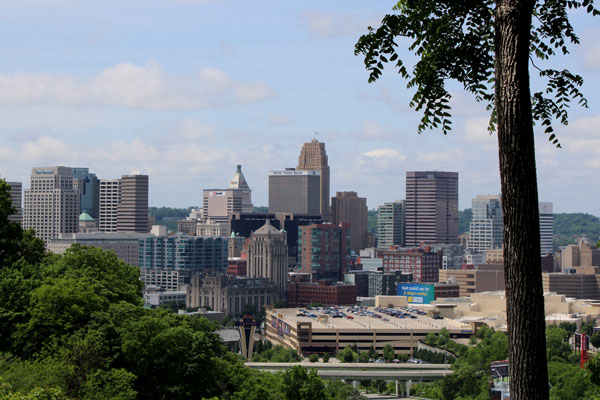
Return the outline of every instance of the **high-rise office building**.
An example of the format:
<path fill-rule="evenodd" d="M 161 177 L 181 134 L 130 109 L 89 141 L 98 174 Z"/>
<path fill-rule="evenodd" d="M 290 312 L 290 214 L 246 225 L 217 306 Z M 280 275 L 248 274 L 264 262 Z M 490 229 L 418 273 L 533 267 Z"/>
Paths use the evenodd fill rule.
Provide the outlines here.
<path fill-rule="evenodd" d="M 406 246 L 417 246 L 423 243 L 444 243 L 451 244 L 458 243 L 458 172 L 424 171 L 407 171 L 406 176 L 406 204 L 405 219 L 406 229 L 405 233 L 406 241 Z"/>
<path fill-rule="evenodd" d="M 349 267 L 350 263 L 351 250 L 350 246 L 351 238 L 351 229 L 348 223 L 343 223 L 339 225 L 328 223 L 316 224 L 299 227 L 298 245 L 299 249 L 299 256 L 298 263 L 300 272 L 311 274 L 311 281 L 315 282 L 321 279 L 329 279 L 335 281 L 341 280 Z"/>
<path fill-rule="evenodd" d="M 148 203 L 149 179 L 148 175 L 134 174 L 122 176 L 120 187 L 121 194 L 117 212 L 117 232 L 132 232 L 145 233 L 149 232 Z"/>
<path fill-rule="evenodd" d="M 541 255 L 552 254 L 554 249 L 553 244 L 553 202 L 539 202 L 539 216 L 540 238 Z"/>
<path fill-rule="evenodd" d="M 242 213 L 249 213 L 253 212 L 253 205 L 251 199 L 251 190 L 241 169 L 241 165 L 237 165 L 236 171 L 229 185 L 229 189 L 237 189 L 241 191 L 242 195 Z"/>
<path fill-rule="evenodd" d="M 79 191 L 80 195 L 80 209 L 82 213 L 84 212 L 88 214 L 97 221 L 99 217 L 99 181 L 95 174 L 89 172 L 89 168 L 73 168 L 73 175 L 74 179 L 73 184 L 74 189 Z"/>
<path fill-rule="evenodd" d="M 245 193 L 244 189 L 203 189 L 203 199 L 202 218 L 204 221 L 219 222 L 227 223 L 233 213 L 242 212 L 244 205 L 244 197 Z"/>
<path fill-rule="evenodd" d="M 297 170 L 309 170 L 319 172 L 320 180 L 320 214 L 326 218 L 329 214 L 330 173 L 330 169 L 328 165 L 328 159 L 325 148 L 325 144 L 314 139 L 310 142 L 304 144 L 299 156 Z"/>
<path fill-rule="evenodd" d="M 9 221 L 15 222 L 21 224 L 22 222 L 22 214 L 23 216 L 22 207 L 22 182 L 7 182 L 10 187 L 10 193 L 12 205 L 16 212 L 8 217 Z"/>
<path fill-rule="evenodd" d="M 285 232 L 278 230 L 271 225 L 268 219 L 265 224 L 251 235 L 248 250 L 247 278 L 264 278 L 268 279 L 275 284 L 278 292 L 285 292 L 287 287 L 287 278 L 288 256 L 287 251 L 286 236 Z"/>
<path fill-rule="evenodd" d="M 60 233 L 74 233 L 78 231 L 80 208 L 79 192 L 73 189 L 73 168 L 57 166 L 55 167 L 38 167 L 32 168 L 30 189 L 24 191 L 23 220 L 22 224 L 24 229 L 33 228 L 37 237 L 46 240 L 57 238 Z"/>
<path fill-rule="evenodd" d="M 269 172 L 269 213 L 283 213 L 313 215 L 320 215 L 320 206 L 321 202 L 320 189 L 321 181 L 319 171 L 300 171 L 293 168 L 289 168 L 283 171 L 273 171 Z"/>
<path fill-rule="evenodd" d="M 205 222 L 218 223 L 227 223 L 233 213 L 240 213 L 244 212 L 249 213 L 253 212 L 253 207 L 251 199 L 251 190 L 241 170 L 241 165 L 237 165 L 237 169 L 233 176 L 227 189 L 203 189 L 203 195 L 202 220 Z"/>
<path fill-rule="evenodd" d="M 351 249 L 357 254 L 366 247 L 367 227 L 367 216 L 368 212 L 366 198 L 358 197 L 356 192 L 348 191 L 350 192 L 336 192 L 336 196 L 331 198 L 331 218 L 333 224 L 338 225 L 344 222 L 350 223 L 352 237 L 351 244 Z"/>
<path fill-rule="evenodd" d="M 404 246 L 405 244 L 404 232 L 405 228 L 405 219 L 404 215 L 405 205 L 405 200 L 393 202 L 387 202 L 378 208 L 377 231 L 377 248 L 387 248 L 391 246 Z"/>
<path fill-rule="evenodd" d="M 484 196 L 480 195 L 472 200 L 472 217 L 470 225 L 470 235 L 468 245 L 469 250 L 482 251 L 501 248 L 503 241 L 503 215 L 500 195 Z"/>
<path fill-rule="evenodd" d="M 100 193 L 99 200 L 99 220 L 98 227 L 101 232 L 117 232 L 117 220 L 118 210 L 121 194 L 121 179 L 101 179 L 99 182 Z"/>

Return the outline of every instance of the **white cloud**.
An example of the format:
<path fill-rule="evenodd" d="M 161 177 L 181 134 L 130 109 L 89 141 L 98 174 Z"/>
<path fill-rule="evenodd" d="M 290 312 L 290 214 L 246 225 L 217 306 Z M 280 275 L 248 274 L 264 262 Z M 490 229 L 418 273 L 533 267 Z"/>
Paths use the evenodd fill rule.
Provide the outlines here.
<path fill-rule="evenodd" d="M 374 177 L 378 175 L 391 175 L 393 172 L 398 170 L 401 163 L 406 160 L 406 156 L 393 149 L 387 148 L 381 148 L 379 149 L 374 149 L 360 154 L 357 158 L 357 162 L 353 164 L 347 172 L 353 175 L 355 180 L 357 176 L 370 176 Z"/>
<path fill-rule="evenodd" d="M 198 109 L 235 103 L 248 104 L 266 100 L 275 96 L 274 90 L 265 82 L 238 82 L 233 80 L 223 71 L 213 68 L 200 69 L 196 77 L 180 77 L 170 76 L 154 61 L 143 66 L 127 63 L 123 63 L 107 68 L 91 79 L 85 80 L 78 80 L 67 75 L 56 75 L 17 73 L 12 75 L 0 74 L 0 104 L 9 105 L 29 105 L 33 103 L 41 103 L 75 105 L 88 104 L 148 109 Z"/>
<path fill-rule="evenodd" d="M 368 120 L 363 122 L 363 123 L 359 131 L 351 132 L 349 135 L 350 137 L 359 140 L 369 140 L 367 141 L 378 140 L 387 141 L 392 139 L 400 134 L 395 130 L 387 127 L 383 127 L 376 121 L 372 120 Z"/>
<path fill-rule="evenodd" d="M 386 148 L 381 149 L 377 149 L 373 150 L 362 154 L 368 157 L 375 159 L 381 159 L 379 158 L 388 159 L 393 159 L 401 161 L 405 160 L 407 156 L 401 155 L 397 150 Z"/>
<path fill-rule="evenodd" d="M 366 32 L 367 27 L 371 25 L 377 25 L 378 20 L 374 18 L 360 18 L 357 16 L 349 14 L 341 14 L 325 13 L 315 10 L 310 10 L 301 15 L 301 21 L 305 24 L 312 36 L 320 38 L 328 38 L 346 36 L 353 36 Z"/>
<path fill-rule="evenodd" d="M 256 82 L 252 83 L 246 83 L 238 85 L 234 90 L 236 100 L 240 103 L 245 104 L 254 103 L 269 99 L 275 97 L 275 93 L 273 89 L 268 85 L 262 82 Z"/>
<path fill-rule="evenodd" d="M 223 0 L 167 0 L 170 2 L 182 4 L 205 4 L 216 3 L 221 1 Z"/>
<path fill-rule="evenodd" d="M 568 130 L 575 131 L 574 134 L 581 134 L 579 133 L 587 134 L 596 135 L 600 136 L 600 115 L 595 115 L 597 116 L 580 118 L 576 120 L 569 124 L 570 129 Z"/>
<path fill-rule="evenodd" d="M 486 148 L 497 148 L 497 135 L 494 133 L 491 135 L 487 129 L 489 122 L 489 117 L 480 116 L 478 117 L 467 118 L 464 123 L 463 134 L 462 136 L 466 142 L 478 145 L 482 145 Z"/>
<path fill-rule="evenodd" d="M 456 151 L 450 151 L 446 152 L 418 152 L 415 158 L 417 161 L 431 163 L 442 163 L 444 164 L 448 163 L 455 162 L 460 158 L 460 152 Z"/>
<path fill-rule="evenodd" d="M 270 114 L 267 119 L 269 124 L 269 125 L 274 126 L 281 125 L 285 125 L 290 123 L 290 120 L 288 116 L 284 115 Z"/>
<path fill-rule="evenodd" d="M 593 159 L 589 159 L 584 162 L 585 166 L 592 168 L 600 168 L 600 158 L 591 158 Z"/>
<path fill-rule="evenodd" d="M 600 42 L 598 42 L 594 39 L 595 44 L 586 49 L 584 56 L 584 64 L 587 68 L 591 69 L 595 69 L 600 68 Z"/>
<path fill-rule="evenodd" d="M 214 131 L 212 126 L 203 123 L 199 121 L 187 118 L 188 119 L 183 120 L 176 129 L 176 134 L 182 138 L 187 141 L 201 140 L 206 142 L 210 142 L 214 140 Z"/>

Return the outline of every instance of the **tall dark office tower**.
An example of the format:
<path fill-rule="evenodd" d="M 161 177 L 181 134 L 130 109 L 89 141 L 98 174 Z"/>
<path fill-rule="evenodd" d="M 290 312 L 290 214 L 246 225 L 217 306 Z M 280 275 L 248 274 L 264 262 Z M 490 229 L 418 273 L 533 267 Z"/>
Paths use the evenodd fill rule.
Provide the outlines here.
<path fill-rule="evenodd" d="M 350 228 L 351 232 L 351 249 L 357 254 L 366 247 L 368 216 L 368 212 L 366 198 L 358 197 L 356 192 L 350 191 L 348 192 L 336 192 L 336 196 L 331 198 L 331 218 L 334 225 L 339 225 L 345 222 L 351 224 Z"/>
<path fill-rule="evenodd" d="M 407 171 L 406 176 L 406 187 L 405 236 L 406 246 L 417 246 L 422 243 L 442 243 L 451 244 L 458 243 L 458 172 L 426 171 Z"/>
<path fill-rule="evenodd" d="M 299 156 L 297 170 L 305 170 L 318 171 L 320 175 L 320 214 L 325 217 L 329 215 L 330 172 L 330 169 L 328 165 L 328 158 L 325 149 L 325 143 L 313 139 L 312 141 L 303 145 L 301 152 Z"/>
<path fill-rule="evenodd" d="M 99 196 L 100 185 L 99 181 L 95 174 L 89 172 L 89 168 L 73 168 L 73 189 L 80 191 L 80 211 L 88 214 L 95 219 L 98 220 L 99 216 L 99 204 L 100 194 Z"/>
<path fill-rule="evenodd" d="M 124 175 L 121 179 L 120 189 L 121 193 L 117 213 L 117 232 L 133 232 L 146 233 L 149 231 L 148 220 L 148 199 L 149 179 L 148 175 Z"/>
<path fill-rule="evenodd" d="M 270 213 L 282 213 L 308 215 L 320 215 L 320 197 L 319 193 L 320 177 L 318 171 L 299 171 L 292 168 L 288 168 L 283 171 L 269 171 L 269 203 L 268 205 Z"/>

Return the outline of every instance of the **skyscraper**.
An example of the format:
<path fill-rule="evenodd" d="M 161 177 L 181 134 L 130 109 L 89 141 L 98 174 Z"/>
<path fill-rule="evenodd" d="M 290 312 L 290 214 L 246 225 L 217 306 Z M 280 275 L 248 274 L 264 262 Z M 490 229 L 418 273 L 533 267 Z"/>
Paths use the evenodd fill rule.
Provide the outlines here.
<path fill-rule="evenodd" d="M 22 207 L 22 182 L 7 182 L 10 187 L 10 193 L 12 205 L 16 212 L 8 217 L 9 221 L 15 222 L 21 224 L 22 222 L 22 216 L 23 212 Z"/>
<path fill-rule="evenodd" d="M 553 253 L 553 202 L 539 202 L 539 218 L 540 234 L 540 238 L 541 256 Z"/>
<path fill-rule="evenodd" d="M 98 227 L 101 232 L 117 232 L 117 220 L 118 210 L 121 194 L 121 179 L 101 179 L 99 182 L 100 193 L 99 206 L 99 220 Z"/>
<path fill-rule="evenodd" d="M 230 182 L 229 189 L 237 189 L 241 191 L 242 195 L 242 213 L 249 213 L 253 212 L 253 205 L 251 199 L 251 190 L 249 186 L 241 169 L 242 165 L 237 165 L 236 171 L 231 181 Z"/>
<path fill-rule="evenodd" d="M 320 215 L 320 206 L 321 202 L 320 193 L 320 176 L 318 171 L 299 171 L 292 168 L 289 168 L 283 171 L 273 171 L 269 172 L 269 213 L 282 213 L 312 215 Z"/>
<path fill-rule="evenodd" d="M 405 227 L 405 218 L 404 214 L 405 206 L 405 200 L 393 202 L 387 202 L 378 208 L 377 231 L 377 248 L 387 248 L 394 245 L 401 246 L 405 246 L 405 239 L 404 235 Z"/>
<path fill-rule="evenodd" d="M 503 239 L 503 215 L 500 195 L 482 196 L 480 195 L 472 200 L 472 219 L 470 225 L 470 236 L 467 248 L 478 251 L 497 249 L 502 247 Z"/>
<path fill-rule="evenodd" d="M 250 236 L 250 243 L 248 249 L 248 261 L 247 274 L 248 278 L 266 278 L 275 284 L 279 292 L 285 292 L 287 287 L 287 265 L 288 267 L 286 236 L 285 232 L 278 230 L 271 225 L 268 219 L 265 224 Z"/>
<path fill-rule="evenodd" d="M 82 213 L 84 212 L 88 214 L 96 220 L 99 218 L 99 181 L 95 174 L 89 172 L 89 168 L 73 168 L 73 175 L 74 179 L 73 184 L 74 189 L 79 191 L 80 195 L 80 209 Z"/>
<path fill-rule="evenodd" d="M 202 219 L 207 222 L 209 221 L 217 223 L 220 222 L 228 222 L 232 213 L 241 212 L 244 207 L 244 197 L 247 192 L 243 189 L 203 189 L 203 198 Z"/>
<path fill-rule="evenodd" d="M 304 144 L 299 156 L 297 170 L 305 170 L 318 171 L 320 176 L 320 214 L 325 217 L 329 215 L 330 172 L 330 169 L 328 165 L 328 158 L 325 149 L 325 144 L 314 139 L 310 142 Z"/>
<path fill-rule="evenodd" d="M 58 166 L 54 167 L 38 167 L 32 168 L 30 189 L 24 191 L 23 222 L 23 229 L 33 228 L 37 237 L 46 240 L 57 238 L 60 233 L 74 233 L 78 231 L 80 208 L 79 192 L 73 189 L 73 168 Z"/>
<path fill-rule="evenodd" d="M 120 199 L 117 212 L 117 232 L 132 232 L 145 233 L 149 232 L 148 205 L 149 179 L 149 175 L 134 174 L 122 176 L 120 187 Z"/>
<path fill-rule="evenodd" d="M 338 225 L 344 222 L 349 222 L 351 231 L 351 249 L 357 254 L 366 247 L 367 227 L 367 216 L 368 212 L 366 198 L 358 197 L 356 192 L 350 191 L 348 192 L 336 192 L 336 196 L 331 198 L 331 216 L 333 224 Z"/>
<path fill-rule="evenodd" d="M 449 244 L 458 243 L 458 172 L 426 171 L 407 171 L 406 176 L 406 246 L 417 246 L 422 243 L 445 243 Z"/>
<path fill-rule="evenodd" d="M 350 252 L 351 231 L 348 223 L 344 223 L 337 225 L 329 223 L 315 224 L 299 227 L 298 245 L 299 247 L 298 259 L 299 271 L 311 274 L 311 281 L 315 282 L 321 279 L 330 279 L 335 282 L 342 279 L 350 264 Z"/>

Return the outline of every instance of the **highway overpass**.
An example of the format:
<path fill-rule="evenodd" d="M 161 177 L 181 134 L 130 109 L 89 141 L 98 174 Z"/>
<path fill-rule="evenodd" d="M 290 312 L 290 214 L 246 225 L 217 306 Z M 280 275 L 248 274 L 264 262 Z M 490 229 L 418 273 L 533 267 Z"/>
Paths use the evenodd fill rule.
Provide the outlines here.
<path fill-rule="evenodd" d="M 319 376 L 325 379 L 334 380 L 356 381 L 365 380 L 377 380 L 396 381 L 397 395 L 400 395 L 402 390 L 401 382 L 406 383 L 406 394 L 410 394 L 410 386 L 412 383 L 432 381 L 438 380 L 451 373 L 450 364 L 419 364 L 401 363 L 397 364 L 359 363 L 336 363 L 338 362 L 327 363 L 317 362 L 281 363 L 247 362 L 245 365 L 251 368 L 273 373 L 283 371 L 293 366 L 298 365 L 307 368 L 312 368 L 316 369 Z"/>

